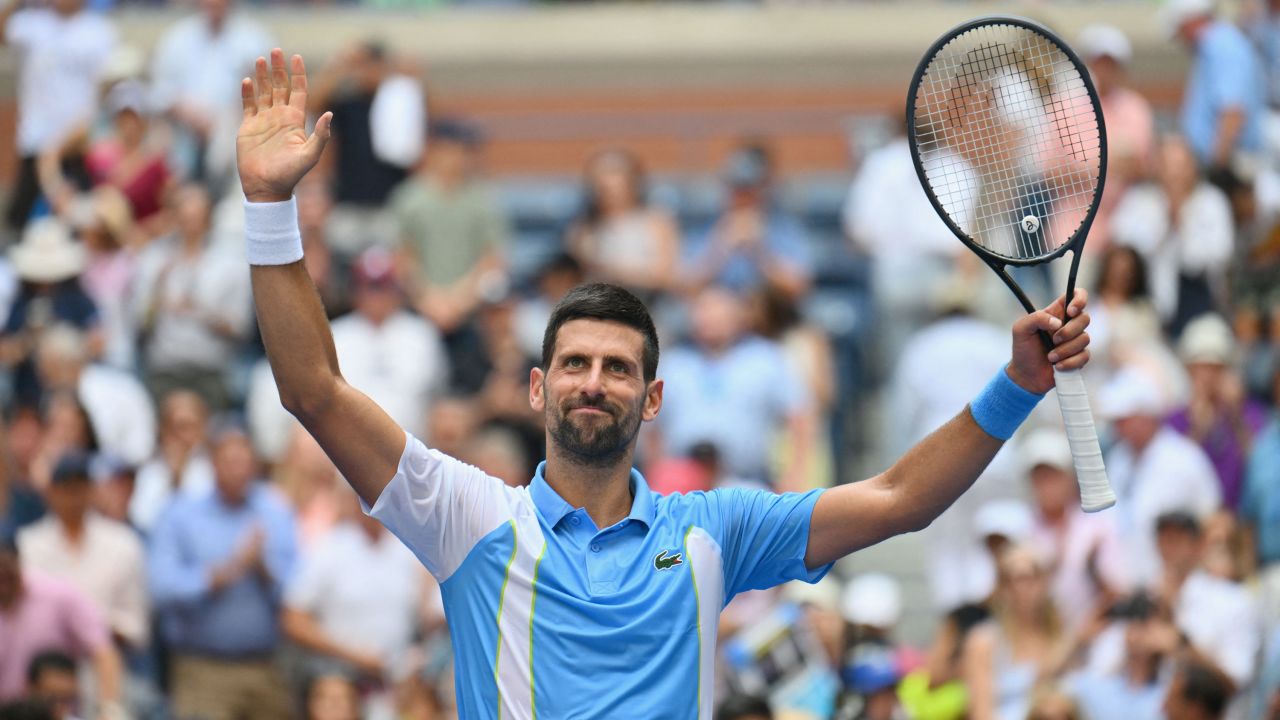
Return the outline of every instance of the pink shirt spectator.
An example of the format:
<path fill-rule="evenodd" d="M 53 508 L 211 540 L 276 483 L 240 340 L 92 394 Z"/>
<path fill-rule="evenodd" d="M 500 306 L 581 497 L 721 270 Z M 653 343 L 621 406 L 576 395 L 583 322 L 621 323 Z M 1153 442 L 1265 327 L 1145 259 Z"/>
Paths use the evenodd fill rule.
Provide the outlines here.
<path fill-rule="evenodd" d="M 1100 597 L 1100 590 L 1090 571 L 1091 561 L 1099 579 L 1111 589 L 1124 592 L 1131 584 L 1123 566 L 1125 561 L 1113 521 L 1105 514 L 1089 515 L 1075 507 L 1068 511 L 1061 527 L 1053 527 L 1039 517 L 1032 531 L 1031 543 L 1048 561 L 1053 573 L 1051 593 L 1068 629 L 1077 628 L 1095 608 Z"/>
<path fill-rule="evenodd" d="M 59 650 L 83 659 L 109 644 L 110 638 L 106 625 L 89 600 L 67 583 L 33 571 L 23 571 L 23 594 L 14 607 L 0 613 L 0 702 L 24 695 L 27 667 L 32 658 L 42 651 Z"/>
<path fill-rule="evenodd" d="M 1098 254 L 1109 244 L 1110 218 L 1124 192 L 1133 182 L 1141 180 L 1151 165 L 1155 149 L 1155 135 L 1153 113 L 1149 102 L 1136 91 L 1128 88 L 1118 88 L 1100 98 L 1106 130 L 1109 168 L 1105 188 L 1086 247 L 1091 254 Z"/>

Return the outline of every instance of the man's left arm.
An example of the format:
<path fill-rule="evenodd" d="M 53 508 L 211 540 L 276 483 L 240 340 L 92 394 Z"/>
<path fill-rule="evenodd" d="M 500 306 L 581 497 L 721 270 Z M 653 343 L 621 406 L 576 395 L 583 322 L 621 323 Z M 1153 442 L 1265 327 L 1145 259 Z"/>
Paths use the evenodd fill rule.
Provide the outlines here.
<path fill-rule="evenodd" d="M 985 409 L 976 416 L 972 405 L 916 445 L 886 471 L 867 480 L 825 491 L 814 506 L 804 564 L 812 569 L 901 533 L 919 530 L 927 526 L 973 484 L 1008 437 L 995 437 L 979 421 L 987 422 Z M 1068 311 L 1069 321 L 1062 325 L 1062 298 L 1047 308 L 1019 319 L 1013 326 L 1012 361 L 1006 366 L 1004 385 L 999 378 L 984 392 L 985 400 L 1001 403 L 1020 393 L 1019 402 L 1030 402 L 1054 387 L 1053 370 L 1079 369 L 1088 362 L 1086 329 L 1090 319 L 1084 310 L 1088 293 L 1078 289 Z M 1055 349 L 1046 355 L 1037 332 L 1043 330 L 1052 334 Z M 990 397 L 994 391 L 1003 397 Z"/>

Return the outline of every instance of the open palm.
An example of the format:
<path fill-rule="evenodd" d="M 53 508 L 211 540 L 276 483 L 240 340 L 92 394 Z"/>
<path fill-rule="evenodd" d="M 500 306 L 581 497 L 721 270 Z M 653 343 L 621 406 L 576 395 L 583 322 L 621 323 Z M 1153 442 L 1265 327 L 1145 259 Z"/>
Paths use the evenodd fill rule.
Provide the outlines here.
<path fill-rule="evenodd" d="M 242 82 L 243 119 L 237 137 L 237 164 L 245 197 L 252 202 L 268 202 L 288 200 L 298 182 L 317 162 L 330 135 L 331 112 L 321 115 L 310 138 L 305 131 L 307 84 L 303 59 L 298 55 L 292 56 L 290 69 L 286 70 L 283 52 L 278 48 L 271 51 L 270 68 L 265 58 L 257 58 L 254 79 L 245 78 Z"/>

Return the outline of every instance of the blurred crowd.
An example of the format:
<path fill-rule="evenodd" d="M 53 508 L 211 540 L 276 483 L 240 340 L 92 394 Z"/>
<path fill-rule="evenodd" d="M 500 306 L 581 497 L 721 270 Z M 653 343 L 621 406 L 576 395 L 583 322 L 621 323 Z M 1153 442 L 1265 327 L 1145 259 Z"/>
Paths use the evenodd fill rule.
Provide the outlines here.
<path fill-rule="evenodd" d="M 47 7 L 0 10 L 0 36 L 19 58 L 17 173 L 9 198 L 0 275 L 0 718 L 384 719 L 453 717 L 451 647 L 437 586 L 412 554 L 369 517 L 319 447 L 282 408 L 256 332 L 233 155 L 240 79 L 272 44 L 271 33 L 223 0 L 201 0 L 198 12 L 170 26 L 148 52 L 120 44 L 110 18 L 76 0 L 53 0 Z M 1121 30 L 1098 24 L 1071 39 L 1095 80 L 1107 123 L 1110 174 L 1080 271 L 1091 298 L 1092 363 L 1086 370 L 1118 505 L 1101 514 L 1083 514 L 1057 404 L 1048 399 L 965 497 L 921 534 L 925 566 L 890 574 L 860 573 L 736 597 L 722 616 L 718 717 L 997 720 L 1280 719 L 1280 3 L 1266 3 L 1229 22 L 1206 0 L 1169 0 L 1154 16 L 1192 58 L 1181 108 L 1155 108 L 1127 81 L 1133 50 Z M 686 185 L 653 177 L 627 147 L 604 148 L 570 181 L 571 207 L 548 222 L 483 173 L 484 131 L 473 121 L 431 115 L 418 65 L 372 40 L 353 45 L 311 70 L 310 109 L 334 112 L 334 137 L 323 164 L 296 191 L 307 268 L 329 315 L 343 375 L 427 443 L 515 486 L 527 483 L 543 452 L 543 419 L 530 410 L 526 390 L 552 306 L 574 285 L 596 279 L 625 285 L 648 302 L 663 336 L 664 411 L 641 437 L 640 464 L 653 490 L 670 494 L 739 485 L 791 492 L 851 481 L 897 455 L 963 408 L 1007 359 L 1014 299 L 941 223 L 918 184 L 904 131 L 863 157 L 826 216 L 787 193 L 767 137 L 741 141 L 712 179 L 705 212 L 692 212 Z M 906 604 L 931 607 L 932 645 L 912 648 L 900 631 Z M 1062 291 L 1063 277 L 1026 272 L 1018 279 L 1034 298 Z M 904 584 L 922 576 L 927 601 L 906 603 Z"/>

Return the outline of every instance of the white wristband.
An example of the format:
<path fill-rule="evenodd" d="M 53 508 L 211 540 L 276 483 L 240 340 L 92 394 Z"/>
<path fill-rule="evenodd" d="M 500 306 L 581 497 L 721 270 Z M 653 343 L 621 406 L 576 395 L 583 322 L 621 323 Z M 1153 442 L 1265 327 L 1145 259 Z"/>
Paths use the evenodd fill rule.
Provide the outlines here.
<path fill-rule="evenodd" d="M 293 263 L 303 259 L 303 247 L 297 217 L 296 199 L 291 197 L 288 201 L 263 203 L 245 201 L 245 230 L 247 242 L 247 257 L 250 265 L 283 265 Z"/>

